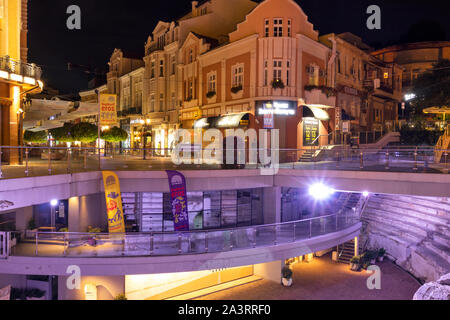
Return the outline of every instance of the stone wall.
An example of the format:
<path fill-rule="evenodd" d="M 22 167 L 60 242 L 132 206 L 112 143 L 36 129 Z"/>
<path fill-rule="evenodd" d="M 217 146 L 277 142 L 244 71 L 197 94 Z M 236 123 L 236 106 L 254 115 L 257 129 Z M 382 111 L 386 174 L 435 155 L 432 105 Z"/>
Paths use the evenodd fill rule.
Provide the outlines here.
<path fill-rule="evenodd" d="M 389 256 L 397 261 L 396 263 L 423 281 L 435 281 L 450 271 L 450 198 L 417 197 L 396 195 L 372 195 L 362 215 L 363 225 L 363 232 L 361 242 L 371 248 L 385 248 Z"/>

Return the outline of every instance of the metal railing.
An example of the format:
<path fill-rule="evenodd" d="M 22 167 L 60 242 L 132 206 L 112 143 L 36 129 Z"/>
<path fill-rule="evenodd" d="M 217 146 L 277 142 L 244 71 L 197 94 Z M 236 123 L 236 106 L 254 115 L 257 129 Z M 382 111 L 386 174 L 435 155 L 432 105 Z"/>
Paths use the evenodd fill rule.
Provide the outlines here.
<path fill-rule="evenodd" d="M 0 57 L 0 70 L 6 71 L 10 73 L 13 73 L 28 77 L 34 78 L 40 81 L 42 72 L 40 67 L 33 64 L 26 63 L 21 61 L 15 60 L 7 56 L 2 56 L 4 57 Z"/>
<path fill-rule="evenodd" d="M 20 241 L 12 251 L 14 256 L 76 257 L 170 256 L 177 255 L 214 253 L 248 249 L 292 243 L 344 230 L 360 222 L 356 215 L 342 215 L 337 214 L 290 222 L 229 229 L 211 230 L 203 230 L 184 232 L 165 232 L 116 234 L 94 233 L 77 233 L 33 232 L 31 236 Z"/>
<path fill-rule="evenodd" d="M 208 170 L 231 169 L 260 169 L 269 167 L 273 164 L 251 163 L 247 161 L 240 165 L 236 156 L 233 164 L 226 165 L 226 157 L 207 163 L 203 157 L 194 158 L 202 153 L 202 148 L 190 148 L 181 155 L 179 164 L 175 163 L 171 157 L 173 150 L 169 149 L 110 148 L 52 147 L 14 147 L 0 146 L 0 177 L 5 179 L 64 174 L 103 170 L 127 171 L 172 170 Z M 444 154 L 441 163 L 435 163 L 436 150 L 432 147 L 391 147 L 384 149 L 358 149 L 345 146 L 335 146 L 337 148 L 323 149 L 308 162 L 301 162 L 301 155 L 311 149 L 288 149 L 266 150 L 269 157 L 278 152 L 278 162 L 272 166 L 284 169 L 319 170 L 369 171 L 386 172 L 448 173 L 449 162 L 448 155 L 450 150 L 444 149 L 440 151 Z M 258 159 L 266 149 L 257 149 Z M 18 160 L 12 165 L 12 159 Z M 241 153 L 248 155 L 248 150 Z M 236 150 L 235 155 L 240 153 Z"/>

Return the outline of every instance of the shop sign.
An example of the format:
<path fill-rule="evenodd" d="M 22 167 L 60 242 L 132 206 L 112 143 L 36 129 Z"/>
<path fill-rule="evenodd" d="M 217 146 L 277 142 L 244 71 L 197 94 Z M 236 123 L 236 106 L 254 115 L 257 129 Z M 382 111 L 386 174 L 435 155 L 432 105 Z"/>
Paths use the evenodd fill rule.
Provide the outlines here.
<path fill-rule="evenodd" d="M 303 122 L 303 146 L 318 146 L 319 142 L 317 138 L 319 137 L 319 128 L 320 122 L 318 119 L 310 118 L 305 118 Z"/>
<path fill-rule="evenodd" d="M 342 124 L 342 132 L 345 133 L 349 133 L 350 131 L 350 121 L 343 121 Z"/>
<path fill-rule="evenodd" d="M 291 116 L 296 114 L 296 110 L 290 106 L 293 105 L 289 102 L 280 102 L 276 101 L 274 102 L 264 103 L 263 108 L 259 108 L 259 115 L 264 115 L 268 114 L 277 115 L 282 115 Z"/>

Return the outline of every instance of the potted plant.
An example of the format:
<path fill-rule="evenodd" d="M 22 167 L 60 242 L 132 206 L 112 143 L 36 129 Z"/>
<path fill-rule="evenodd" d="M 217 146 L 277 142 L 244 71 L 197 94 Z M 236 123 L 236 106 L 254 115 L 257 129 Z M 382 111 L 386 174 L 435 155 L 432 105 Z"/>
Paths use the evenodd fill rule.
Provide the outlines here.
<path fill-rule="evenodd" d="M 282 270 L 282 282 L 283 286 L 288 287 L 292 286 L 293 282 L 292 277 L 293 273 L 289 266 L 285 266 Z"/>
<path fill-rule="evenodd" d="M 236 94 L 243 89 L 242 85 L 236 85 L 238 86 L 234 86 L 231 88 L 231 92 L 234 94 Z"/>
<path fill-rule="evenodd" d="M 379 262 L 381 262 L 385 259 L 384 258 L 386 251 L 384 248 L 380 248 L 378 251 L 378 256 L 377 258 Z"/>
<path fill-rule="evenodd" d="M 285 86 L 282 80 L 280 79 L 276 79 L 274 80 L 273 80 L 271 84 L 273 89 L 284 89 L 285 87 Z"/>
<path fill-rule="evenodd" d="M 361 265 L 360 267 L 361 257 L 359 256 L 354 256 L 350 261 L 350 268 L 351 270 L 356 272 L 360 271 Z"/>
<path fill-rule="evenodd" d="M 214 91 L 210 91 L 206 93 L 206 97 L 209 99 L 214 98 L 212 97 L 216 96 L 216 92 Z"/>
<path fill-rule="evenodd" d="M 370 264 L 374 265 L 376 262 L 377 257 L 378 255 L 378 251 L 376 250 L 369 250 L 368 253 L 369 253 L 368 257 L 368 261 L 370 261 Z"/>
<path fill-rule="evenodd" d="M 118 294 L 115 298 L 114 296 L 114 300 L 128 300 L 125 294 Z"/>

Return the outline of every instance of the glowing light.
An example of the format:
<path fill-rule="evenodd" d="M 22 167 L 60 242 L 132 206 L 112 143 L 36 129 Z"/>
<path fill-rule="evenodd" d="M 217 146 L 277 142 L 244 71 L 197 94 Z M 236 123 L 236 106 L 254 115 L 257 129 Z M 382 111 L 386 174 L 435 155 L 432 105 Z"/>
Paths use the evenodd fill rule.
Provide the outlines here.
<path fill-rule="evenodd" d="M 36 84 L 36 80 L 33 78 L 28 77 L 24 77 L 24 82 L 28 84 L 34 85 Z"/>
<path fill-rule="evenodd" d="M 368 197 L 369 196 L 369 192 L 368 191 L 364 191 L 363 194 L 364 197 Z"/>
<path fill-rule="evenodd" d="M 50 201 L 51 206 L 55 207 L 56 206 L 58 205 L 58 200 L 53 199 L 53 200 Z"/>
<path fill-rule="evenodd" d="M 409 101 L 417 97 L 416 96 L 414 93 L 408 93 L 410 94 L 405 94 L 404 99 L 406 100 L 404 101 Z"/>
<path fill-rule="evenodd" d="M 314 198 L 317 200 L 323 200 L 335 193 L 334 189 L 324 185 L 321 183 L 316 183 L 309 188 L 309 194 Z"/>
<path fill-rule="evenodd" d="M 14 81 L 21 82 L 23 81 L 23 77 L 20 75 L 14 74 L 10 74 L 10 79 Z"/>
<path fill-rule="evenodd" d="M 0 71 L 0 78 L 9 79 L 9 73 L 4 71 Z"/>

